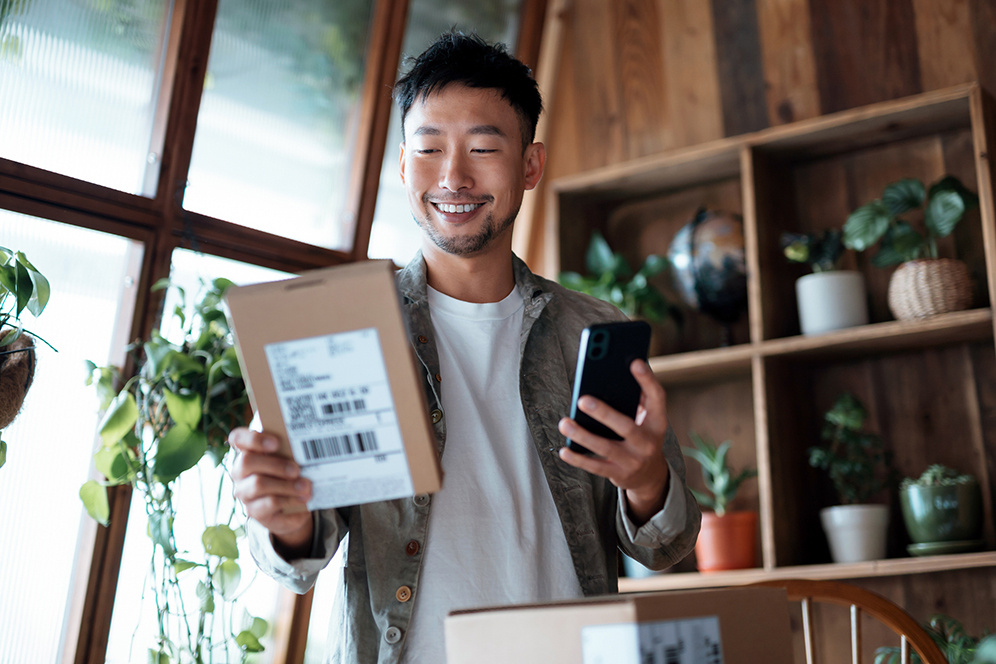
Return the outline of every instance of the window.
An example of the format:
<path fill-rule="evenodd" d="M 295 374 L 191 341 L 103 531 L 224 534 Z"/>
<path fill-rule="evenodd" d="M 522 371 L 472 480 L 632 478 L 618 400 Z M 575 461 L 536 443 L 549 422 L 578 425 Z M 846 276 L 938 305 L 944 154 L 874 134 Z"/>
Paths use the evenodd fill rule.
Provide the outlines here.
<path fill-rule="evenodd" d="M 94 390 L 85 386 L 84 362 L 124 365 L 126 344 L 160 327 L 168 334 L 172 303 L 149 289 L 167 275 L 191 285 L 199 274 L 246 283 L 379 255 L 405 261 L 413 251 L 410 215 L 397 185 L 398 118 L 388 94 L 401 55 L 419 51 L 437 34 L 454 26 L 514 45 L 522 19 L 536 35 L 546 5 L 542 0 L 47 0 L 0 0 L 0 246 L 22 250 L 52 283 L 52 298 L 43 316 L 26 324 L 59 350 L 41 349 L 34 385 L 17 421 L 2 434 L 9 447 L 0 475 L 0 588 L 0 662 L 146 661 L 149 599 L 141 599 L 148 544 L 141 505 L 132 500 L 130 519 L 117 501 L 107 529 L 86 517 L 77 491 L 90 476 L 99 415 Z M 304 662 L 307 598 L 294 598 L 261 576 L 246 607 L 276 627 L 257 662 Z M 323 651 L 329 610 L 322 602 L 335 590 L 334 574 L 320 585 L 313 613 L 316 637 L 307 657 Z M 371 242 L 375 200 L 381 209 Z M 378 196 L 381 179 L 396 189 Z M 127 499 L 127 488 L 112 494 Z"/>

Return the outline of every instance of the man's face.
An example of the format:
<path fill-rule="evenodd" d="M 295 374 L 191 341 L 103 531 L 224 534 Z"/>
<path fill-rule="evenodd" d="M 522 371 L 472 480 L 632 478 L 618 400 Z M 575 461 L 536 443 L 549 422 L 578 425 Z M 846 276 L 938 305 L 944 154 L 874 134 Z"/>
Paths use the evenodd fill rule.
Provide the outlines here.
<path fill-rule="evenodd" d="M 542 144 L 533 143 L 523 151 L 520 120 L 512 107 L 496 90 L 472 88 L 457 84 L 451 84 L 425 97 L 418 98 L 408 112 L 404 124 L 405 136 L 401 148 L 401 176 L 415 220 L 422 230 L 426 251 L 433 246 L 451 255 L 473 256 L 510 241 L 511 229 L 525 190 L 534 188 L 542 175 L 545 154 Z"/>

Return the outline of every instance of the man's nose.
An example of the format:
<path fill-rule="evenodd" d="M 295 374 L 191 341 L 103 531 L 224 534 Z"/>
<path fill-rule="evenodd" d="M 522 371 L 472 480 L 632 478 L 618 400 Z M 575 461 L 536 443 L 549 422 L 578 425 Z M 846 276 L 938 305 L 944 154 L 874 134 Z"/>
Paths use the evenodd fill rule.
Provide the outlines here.
<path fill-rule="evenodd" d="M 466 156 L 457 152 L 449 154 L 442 165 L 440 174 L 439 187 L 452 191 L 457 191 L 464 188 L 472 188 L 474 183 L 467 164 Z"/>

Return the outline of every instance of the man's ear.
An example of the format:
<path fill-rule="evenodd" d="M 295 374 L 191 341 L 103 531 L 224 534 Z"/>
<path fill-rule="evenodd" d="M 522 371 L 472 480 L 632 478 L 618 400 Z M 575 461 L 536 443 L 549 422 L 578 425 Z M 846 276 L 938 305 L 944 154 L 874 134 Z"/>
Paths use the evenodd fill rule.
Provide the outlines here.
<path fill-rule="evenodd" d="M 523 159 L 524 169 L 525 189 L 530 190 L 535 188 L 541 180 L 545 168 L 546 156 L 545 144 L 539 142 L 535 142 L 527 146 Z"/>
<path fill-rule="evenodd" d="M 400 144 L 399 153 L 400 153 L 399 162 L 399 170 L 401 182 L 404 184 L 405 180 L 405 143 L 403 140 Z"/>

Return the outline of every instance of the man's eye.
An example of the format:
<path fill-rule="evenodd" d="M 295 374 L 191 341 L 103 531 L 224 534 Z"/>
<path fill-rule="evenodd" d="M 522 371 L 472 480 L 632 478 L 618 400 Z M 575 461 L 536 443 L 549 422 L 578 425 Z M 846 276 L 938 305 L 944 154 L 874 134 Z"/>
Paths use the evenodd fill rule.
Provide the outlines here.
<path fill-rule="evenodd" d="M 498 151 L 497 149 L 475 148 L 476 149 L 472 149 L 472 152 L 477 153 L 487 154 L 490 153 L 494 153 Z"/>
<path fill-rule="evenodd" d="M 438 152 L 438 150 L 433 148 L 422 148 L 415 151 L 419 154 L 430 154 L 436 152 Z"/>

